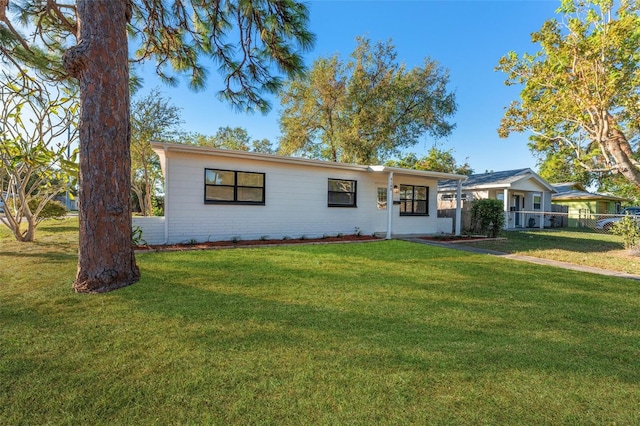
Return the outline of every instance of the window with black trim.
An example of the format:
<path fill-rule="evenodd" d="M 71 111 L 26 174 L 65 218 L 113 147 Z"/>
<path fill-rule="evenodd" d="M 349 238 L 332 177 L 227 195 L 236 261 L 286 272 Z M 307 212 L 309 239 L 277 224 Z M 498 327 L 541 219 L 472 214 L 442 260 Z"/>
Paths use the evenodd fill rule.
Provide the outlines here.
<path fill-rule="evenodd" d="M 357 187 L 357 182 L 354 180 L 332 179 L 328 179 L 328 207 L 357 207 L 356 203 Z"/>
<path fill-rule="evenodd" d="M 244 204 L 265 205 L 265 173 L 247 172 L 216 169 L 205 169 L 205 187 L 204 202 L 208 204 Z"/>
<path fill-rule="evenodd" d="M 429 187 L 409 185 L 400 185 L 400 216 L 407 216 L 411 215 L 416 216 L 428 216 L 428 203 Z"/>

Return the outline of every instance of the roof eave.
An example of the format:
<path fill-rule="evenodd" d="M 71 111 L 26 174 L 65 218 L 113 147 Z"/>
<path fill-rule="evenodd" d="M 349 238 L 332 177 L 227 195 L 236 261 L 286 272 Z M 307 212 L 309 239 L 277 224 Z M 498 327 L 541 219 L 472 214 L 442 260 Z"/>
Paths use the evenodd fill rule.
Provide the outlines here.
<path fill-rule="evenodd" d="M 158 142 L 151 142 L 151 145 L 154 150 L 169 152 L 177 152 L 193 154 L 204 154 L 213 155 L 221 157 L 234 158 L 249 159 L 287 164 L 301 165 L 368 172 L 391 173 L 430 178 L 465 181 L 468 177 L 464 175 L 428 171 L 408 169 L 378 165 L 363 165 L 333 162 L 297 157 L 289 157 L 270 154 L 205 147 L 192 145 Z"/>

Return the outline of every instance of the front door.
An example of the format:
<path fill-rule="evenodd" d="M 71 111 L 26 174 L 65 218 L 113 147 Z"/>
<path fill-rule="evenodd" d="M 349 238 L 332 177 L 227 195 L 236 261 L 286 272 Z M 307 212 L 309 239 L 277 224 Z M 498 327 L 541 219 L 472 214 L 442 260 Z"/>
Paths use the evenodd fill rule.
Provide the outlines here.
<path fill-rule="evenodd" d="M 522 195 L 515 195 L 515 201 L 514 199 L 515 209 L 515 226 L 518 227 L 522 227 L 521 220 L 521 214 L 519 213 L 520 209 Z"/>

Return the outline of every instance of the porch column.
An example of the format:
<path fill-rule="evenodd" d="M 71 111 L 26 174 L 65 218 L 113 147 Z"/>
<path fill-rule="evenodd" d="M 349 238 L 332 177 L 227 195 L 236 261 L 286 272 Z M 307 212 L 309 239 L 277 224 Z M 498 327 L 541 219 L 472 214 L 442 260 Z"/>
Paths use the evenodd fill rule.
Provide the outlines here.
<path fill-rule="evenodd" d="M 461 206 L 462 184 L 462 180 L 457 180 L 456 203 L 455 226 L 455 235 L 457 236 L 461 235 Z"/>
<path fill-rule="evenodd" d="M 505 219 L 503 229 L 508 229 L 509 225 L 509 214 L 510 216 L 509 207 L 509 191 L 506 187 L 503 192 L 504 201 L 503 199 L 504 211 Z"/>
<path fill-rule="evenodd" d="M 385 239 L 391 239 L 392 232 L 393 204 L 393 172 L 389 172 L 388 180 L 387 195 L 387 227 Z"/>
<path fill-rule="evenodd" d="M 543 190 L 541 193 L 541 207 L 540 212 L 541 210 L 539 222 L 539 229 L 544 229 L 544 219 L 545 205 L 546 207 L 545 200 L 545 193 Z"/>

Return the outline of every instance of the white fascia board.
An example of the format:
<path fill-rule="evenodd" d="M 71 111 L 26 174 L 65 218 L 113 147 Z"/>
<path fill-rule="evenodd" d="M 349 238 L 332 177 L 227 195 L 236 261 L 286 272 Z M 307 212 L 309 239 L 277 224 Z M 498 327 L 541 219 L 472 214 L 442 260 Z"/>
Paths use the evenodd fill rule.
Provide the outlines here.
<path fill-rule="evenodd" d="M 369 167 L 369 169 L 376 172 L 384 172 L 388 173 L 392 172 L 396 174 L 433 178 L 441 180 L 456 180 L 463 181 L 469 178 L 465 175 L 438 172 L 421 170 L 408 169 L 395 167 L 391 167 L 380 165 L 374 165 Z"/>
<path fill-rule="evenodd" d="M 288 157 L 262 153 L 214 148 L 183 144 L 151 142 L 151 147 L 157 152 L 163 150 L 171 152 L 187 153 L 201 155 L 208 155 L 220 157 L 246 159 L 271 162 L 319 167 L 360 171 L 369 171 L 368 166 L 344 163 L 331 162 L 297 157 Z"/>
<path fill-rule="evenodd" d="M 193 145 L 156 142 L 151 142 L 151 146 L 154 151 L 159 154 L 162 152 L 169 156 L 169 152 L 186 153 L 200 155 L 207 155 L 232 158 L 249 159 L 287 164 L 299 165 L 366 172 L 393 173 L 446 180 L 466 180 L 468 176 L 462 175 L 400 168 L 377 165 L 372 166 L 333 162 L 297 157 L 288 157 L 269 154 L 205 147 Z"/>

